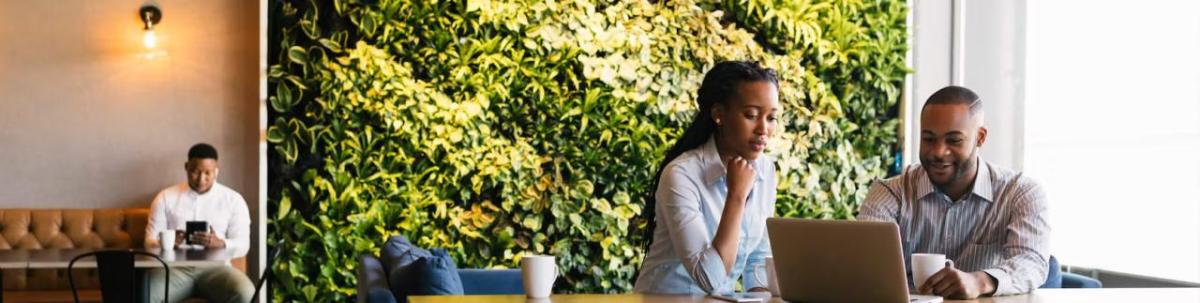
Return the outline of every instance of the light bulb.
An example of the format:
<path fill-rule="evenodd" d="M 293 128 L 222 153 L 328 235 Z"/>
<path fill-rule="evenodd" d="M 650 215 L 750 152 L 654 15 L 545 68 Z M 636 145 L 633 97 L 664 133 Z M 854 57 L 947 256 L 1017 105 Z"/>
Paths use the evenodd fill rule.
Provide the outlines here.
<path fill-rule="evenodd" d="M 153 28 L 150 29 L 145 29 L 143 37 L 143 42 L 144 46 L 148 49 L 155 49 L 157 45 L 157 37 Z"/>

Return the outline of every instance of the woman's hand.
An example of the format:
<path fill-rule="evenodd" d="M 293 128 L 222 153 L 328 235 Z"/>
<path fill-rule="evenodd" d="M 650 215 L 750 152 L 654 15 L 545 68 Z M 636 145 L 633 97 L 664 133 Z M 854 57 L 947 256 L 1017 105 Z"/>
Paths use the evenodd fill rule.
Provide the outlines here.
<path fill-rule="evenodd" d="M 732 156 L 727 159 L 725 163 L 729 194 L 730 197 L 736 197 L 740 201 L 745 202 L 756 175 L 753 167 L 752 162 L 739 156 Z"/>

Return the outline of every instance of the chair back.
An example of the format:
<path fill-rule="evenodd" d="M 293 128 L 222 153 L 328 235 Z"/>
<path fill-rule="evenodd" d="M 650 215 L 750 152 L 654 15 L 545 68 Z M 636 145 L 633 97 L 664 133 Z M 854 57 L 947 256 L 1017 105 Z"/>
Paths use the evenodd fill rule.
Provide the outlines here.
<path fill-rule="evenodd" d="M 1048 268 L 1046 281 L 1038 288 L 1063 288 L 1063 279 L 1059 263 L 1055 256 L 1051 255 L 1048 261 Z"/>
<path fill-rule="evenodd" d="M 102 301 L 107 302 L 133 302 L 138 301 L 137 291 L 137 278 L 135 268 L 135 256 L 140 255 L 149 256 L 161 263 L 164 269 L 169 273 L 169 266 L 157 255 L 143 251 L 125 250 L 101 250 L 85 253 L 74 257 L 68 265 L 68 280 L 71 286 L 74 301 L 79 303 L 78 292 L 73 274 L 75 265 L 78 260 L 88 257 L 93 257 L 96 261 L 96 266 L 100 282 Z M 170 275 L 165 273 L 164 290 L 164 298 L 169 298 Z"/>

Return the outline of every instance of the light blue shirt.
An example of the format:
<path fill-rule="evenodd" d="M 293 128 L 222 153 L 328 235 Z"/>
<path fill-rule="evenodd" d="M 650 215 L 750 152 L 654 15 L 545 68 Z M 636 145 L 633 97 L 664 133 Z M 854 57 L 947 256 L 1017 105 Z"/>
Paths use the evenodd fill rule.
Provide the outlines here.
<path fill-rule="evenodd" d="M 749 193 L 739 230 L 736 260 L 730 272 L 726 272 L 724 263 L 712 243 L 720 221 L 727 195 L 726 169 L 718 154 L 714 140 L 710 139 L 704 146 L 686 152 L 669 163 L 662 173 L 656 193 L 655 219 L 656 223 L 652 242 L 635 286 L 635 291 L 641 293 L 684 294 L 712 294 L 733 292 L 735 283 L 741 277 L 748 277 L 741 282 L 745 290 L 766 286 L 765 258 L 771 255 L 765 219 L 774 215 L 777 183 L 773 161 L 764 155 L 753 161 L 756 177 Z"/>

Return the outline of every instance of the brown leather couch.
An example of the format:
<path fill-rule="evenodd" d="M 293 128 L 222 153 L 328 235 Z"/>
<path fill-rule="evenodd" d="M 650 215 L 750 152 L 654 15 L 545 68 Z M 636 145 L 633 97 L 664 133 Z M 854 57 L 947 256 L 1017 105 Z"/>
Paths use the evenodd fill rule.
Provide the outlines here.
<path fill-rule="evenodd" d="M 0 209 L 0 250 L 9 249 L 21 249 L 32 250 L 56 248 L 142 248 L 145 230 L 148 221 L 149 208 L 132 208 L 130 209 Z M 4 269 L 3 274 L 3 289 L 7 299 L 7 295 L 22 291 L 53 290 L 66 290 L 68 297 L 70 287 L 65 269 Z M 97 274 L 91 269 L 77 269 L 75 273 L 76 283 L 83 288 L 97 289 L 99 285 Z M 245 273 L 245 258 L 238 258 L 230 262 Z"/>

